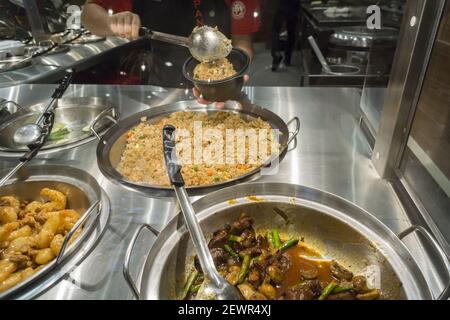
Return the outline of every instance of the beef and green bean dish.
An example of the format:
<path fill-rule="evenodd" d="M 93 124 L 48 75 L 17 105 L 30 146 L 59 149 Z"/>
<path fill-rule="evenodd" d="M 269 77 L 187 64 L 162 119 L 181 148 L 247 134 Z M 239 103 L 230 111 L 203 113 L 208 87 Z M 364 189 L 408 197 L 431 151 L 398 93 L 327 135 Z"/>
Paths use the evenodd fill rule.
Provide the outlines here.
<path fill-rule="evenodd" d="M 262 232 L 254 230 L 253 219 L 243 213 L 239 219 L 221 229 L 214 232 L 212 238 L 209 242 L 209 248 L 216 266 L 221 275 L 231 284 L 236 286 L 245 300 L 364 300 L 373 300 L 380 299 L 380 290 L 376 288 L 369 288 L 366 276 L 356 275 L 335 260 L 321 257 L 320 253 L 307 246 L 303 238 L 285 238 L 280 230 L 275 229 Z M 202 299 L 202 286 L 205 280 L 198 260 L 195 256 L 194 265 L 188 275 L 181 299 Z"/>

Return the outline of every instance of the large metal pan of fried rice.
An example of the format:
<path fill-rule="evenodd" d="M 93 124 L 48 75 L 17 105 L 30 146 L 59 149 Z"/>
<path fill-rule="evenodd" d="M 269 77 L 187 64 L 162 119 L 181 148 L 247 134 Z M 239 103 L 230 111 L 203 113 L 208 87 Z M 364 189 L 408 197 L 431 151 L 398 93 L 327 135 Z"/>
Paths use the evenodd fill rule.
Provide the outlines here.
<path fill-rule="evenodd" d="M 97 159 L 100 170 L 108 179 L 128 189 L 153 197 L 169 197 L 174 195 L 168 179 L 163 157 L 162 129 L 167 123 L 176 127 L 177 143 L 177 158 L 181 161 L 183 177 L 190 195 L 201 195 L 223 187 L 249 180 L 257 179 L 265 169 L 272 168 L 284 158 L 289 145 L 296 137 L 299 131 L 300 123 L 298 118 L 294 118 L 287 123 L 267 109 L 249 103 L 227 102 L 222 110 L 213 105 L 203 106 L 194 101 L 183 101 L 172 104 L 150 108 L 120 121 L 103 136 L 97 148 Z"/>

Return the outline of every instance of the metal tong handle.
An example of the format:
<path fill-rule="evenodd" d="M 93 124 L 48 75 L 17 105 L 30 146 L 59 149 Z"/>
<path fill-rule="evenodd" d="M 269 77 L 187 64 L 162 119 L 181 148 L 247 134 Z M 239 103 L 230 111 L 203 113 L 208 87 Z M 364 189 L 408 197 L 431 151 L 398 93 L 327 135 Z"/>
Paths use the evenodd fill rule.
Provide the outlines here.
<path fill-rule="evenodd" d="M 86 212 L 81 219 L 79 219 L 65 237 L 60 249 L 59 253 L 56 259 L 56 264 L 60 263 L 64 257 L 66 250 L 70 240 L 78 229 L 79 229 L 81 225 L 85 223 L 90 216 L 95 212 L 97 213 L 97 217 L 100 214 L 101 210 L 100 200 L 97 200 Z M 97 209 L 97 211 L 94 210 Z"/>
<path fill-rule="evenodd" d="M 95 130 L 96 125 L 98 124 L 100 120 L 105 119 L 109 119 L 112 123 L 116 124 L 119 122 L 116 120 L 118 117 L 118 115 L 116 111 L 115 107 L 112 106 L 102 111 L 92 122 L 89 127 L 90 132 L 93 133 L 98 140 L 101 140 L 100 133 Z M 111 112 L 111 115 L 107 114 Z"/>
<path fill-rule="evenodd" d="M 215 267 L 213 260 L 207 245 L 206 239 L 202 231 L 186 190 L 183 178 L 181 174 L 181 166 L 177 161 L 175 145 L 175 127 L 166 124 L 163 129 L 163 136 L 164 156 L 169 178 L 173 187 L 184 216 L 185 221 L 195 248 L 203 271 L 209 279 L 217 286 L 221 286 L 221 278 Z"/>
<path fill-rule="evenodd" d="M 143 27 L 142 26 L 139 30 L 139 35 L 144 37 L 148 37 L 153 40 L 156 40 L 168 43 L 185 47 L 189 47 L 188 42 L 189 44 L 189 41 L 187 37 L 180 36 L 164 33 L 162 32 L 152 31 L 147 28 Z"/>
<path fill-rule="evenodd" d="M 124 263 L 123 268 L 123 274 L 134 295 L 137 300 L 140 300 L 140 293 L 132 276 L 129 269 L 130 262 L 133 251 L 138 238 L 144 229 L 148 229 L 151 232 L 157 237 L 159 235 L 159 231 L 154 228 L 148 224 L 142 224 L 138 229 L 133 236 L 128 247 L 126 251 Z"/>
<path fill-rule="evenodd" d="M 289 146 L 292 141 L 297 138 L 301 128 L 301 124 L 300 119 L 296 116 L 286 123 L 288 128 L 292 123 L 296 122 L 295 123 L 295 128 L 293 132 L 291 133 L 290 131 L 291 136 L 289 137 L 287 142 L 287 146 Z"/>
<path fill-rule="evenodd" d="M 301 128 L 301 124 L 300 119 L 296 116 L 286 123 L 288 128 L 292 123 L 296 122 L 295 123 L 295 128 L 293 132 L 289 132 L 289 136 L 286 144 L 282 146 L 278 153 L 274 154 L 271 155 L 262 165 L 262 167 L 266 167 L 266 168 L 272 165 L 274 161 L 278 157 L 285 151 L 289 152 L 293 150 L 297 147 L 297 140 L 296 140 Z M 294 146 L 290 149 L 288 149 L 290 145 L 295 139 L 295 143 Z"/>
<path fill-rule="evenodd" d="M 68 69 L 65 75 L 59 84 L 56 88 L 51 97 L 52 99 L 43 112 L 36 121 L 35 124 L 40 125 L 46 113 L 53 111 L 53 107 L 55 103 L 55 101 L 61 98 L 62 97 L 69 86 L 73 78 L 74 73 L 74 69 Z"/>
<path fill-rule="evenodd" d="M 331 73 L 331 70 L 328 64 L 319 47 L 313 36 L 309 36 L 308 39 L 312 48 L 316 55 L 319 61 L 324 69 L 327 73 Z"/>
<path fill-rule="evenodd" d="M 445 267 L 447 274 L 448 279 L 450 282 L 450 265 L 449 260 L 445 252 L 428 230 L 421 226 L 413 225 L 399 234 L 398 233 L 398 238 L 402 240 L 407 236 L 414 232 L 420 233 L 434 248 L 439 255 L 440 259 L 443 263 Z M 447 284 L 443 291 L 437 298 L 437 300 L 447 300 L 450 296 L 450 283 Z"/>

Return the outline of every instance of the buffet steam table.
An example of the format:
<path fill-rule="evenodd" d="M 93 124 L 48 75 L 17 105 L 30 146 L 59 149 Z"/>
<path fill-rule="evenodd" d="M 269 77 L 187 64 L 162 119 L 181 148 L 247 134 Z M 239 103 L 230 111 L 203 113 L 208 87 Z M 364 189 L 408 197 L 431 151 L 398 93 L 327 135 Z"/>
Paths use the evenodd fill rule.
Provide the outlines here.
<path fill-rule="evenodd" d="M 360 92 L 356 89 L 342 88 L 247 87 L 245 91 L 249 99 L 254 103 L 270 110 L 286 121 L 297 115 L 301 121 L 301 129 L 295 149 L 288 152 L 281 164 L 277 175 L 260 177 L 257 182 L 278 182 L 298 184 L 332 193 L 348 200 L 368 211 L 384 223 L 396 234 L 410 226 L 410 222 L 390 184 L 379 177 L 371 162 L 371 150 L 359 126 L 360 108 Z M 176 199 L 167 198 L 161 199 L 144 197 L 115 185 L 102 176 L 97 166 L 96 155 L 97 140 L 70 150 L 36 158 L 31 164 L 64 164 L 82 169 L 95 177 L 110 199 L 111 205 L 110 221 L 96 248 L 77 266 L 60 281 L 43 293 L 37 296 L 38 299 L 132 299 L 133 295 L 122 274 L 125 251 L 135 230 L 143 223 L 150 224 L 160 231 L 177 212 Z M 170 89 L 148 86 L 114 86 L 72 85 L 64 97 L 107 97 L 118 109 L 122 118 L 154 106 L 171 103 L 176 101 L 192 99 L 190 90 Z M 0 97 L 15 101 L 24 106 L 46 101 L 53 89 L 54 85 L 21 85 L 0 89 Z M 411 236 L 407 243 L 423 272 L 434 293 L 441 292 L 443 285 L 417 238 Z M 141 266 L 154 238 L 148 236 L 141 239 L 131 263 L 132 273 Z M 0 158 L 0 169 L 12 168 L 16 163 L 17 159 Z"/>

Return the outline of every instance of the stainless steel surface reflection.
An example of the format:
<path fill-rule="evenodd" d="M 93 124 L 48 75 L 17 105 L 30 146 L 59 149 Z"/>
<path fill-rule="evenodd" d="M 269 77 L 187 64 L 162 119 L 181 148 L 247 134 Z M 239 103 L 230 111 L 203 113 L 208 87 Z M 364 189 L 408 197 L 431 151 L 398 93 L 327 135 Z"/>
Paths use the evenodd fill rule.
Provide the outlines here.
<path fill-rule="evenodd" d="M 66 46 L 66 50 L 57 53 L 40 56 L 33 59 L 24 64 L 17 65 L 17 67 L 11 70 L 0 72 L 0 87 L 5 87 L 27 83 L 51 83 L 60 79 L 63 75 L 66 69 L 71 68 L 75 68 L 78 70 L 84 69 L 99 63 L 106 53 L 109 53 L 118 48 L 124 48 L 128 45 L 132 45 L 141 40 L 131 41 L 123 38 L 115 37 L 110 37 L 101 41 L 84 44 L 73 44 Z M 12 62 L 4 62 L 0 61 L 0 69 L 6 66 Z M 19 60 L 24 58 L 20 56 Z"/>
<path fill-rule="evenodd" d="M 333 88 L 266 88 L 244 88 L 251 101 L 278 114 L 285 122 L 297 115 L 303 121 L 297 148 L 287 154 L 276 175 L 262 177 L 258 182 L 278 182 L 299 184 L 336 194 L 356 204 L 374 215 L 383 222 L 396 234 L 411 225 L 388 182 L 381 180 L 372 165 L 370 149 L 358 125 L 360 93 L 355 89 Z M 58 163 L 82 168 L 96 178 L 111 200 L 111 219 L 106 231 L 95 250 L 72 272 L 39 298 L 46 299 L 132 299 L 133 295 L 127 286 L 122 274 L 122 267 L 126 249 L 134 232 L 141 224 L 148 223 L 160 231 L 176 213 L 177 209 L 174 199 L 149 199 L 115 185 L 100 174 L 95 156 L 97 142 L 93 141 L 78 148 L 50 155 L 40 156 L 32 164 L 47 163 Z M 189 91 L 143 86 L 93 86 L 73 85 L 68 90 L 65 97 L 80 96 L 109 97 L 117 106 L 122 118 L 150 107 L 192 98 Z M 0 89 L 0 97 L 17 102 L 26 106 L 35 104 L 48 96 L 53 88 L 45 85 L 23 85 L 7 89 Z M 418 263 L 435 293 L 443 289 L 440 278 L 436 276 L 426 254 L 413 237 L 408 237 L 408 244 L 415 256 L 419 256 Z M 150 236 L 139 239 L 130 265 L 133 275 L 142 263 L 155 237 Z M 12 167 L 16 162 L 12 159 L 0 158 L 0 168 Z"/>

